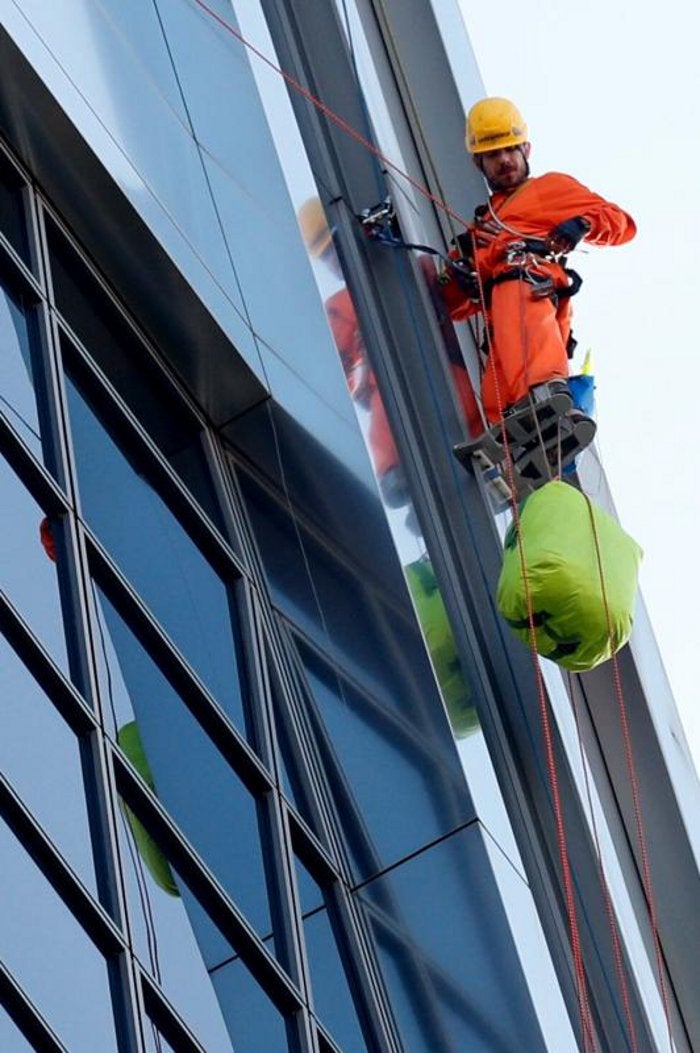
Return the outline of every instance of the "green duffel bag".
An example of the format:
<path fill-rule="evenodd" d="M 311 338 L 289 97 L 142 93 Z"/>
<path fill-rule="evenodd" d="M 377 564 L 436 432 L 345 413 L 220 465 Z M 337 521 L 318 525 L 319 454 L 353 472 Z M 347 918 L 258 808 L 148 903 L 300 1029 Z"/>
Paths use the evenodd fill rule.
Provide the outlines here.
<path fill-rule="evenodd" d="M 470 688 L 463 674 L 454 639 L 432 565 L 427 559 L 421 559 L 404 567 L 409 587 L 447 711 L 454 736 L 460 740 L 478 728 L 478 720 Z"/>
<path fill-rule="evenodd" d="M 574 486 L 555 480 L 530 494 L 521 505 L 520 524 L 524 557 L 534 620 L 537 652 L 574 672 L 588 670 L 607 660 L 627 642 L 632 630 L 638 571 L 642 556 L 642 549 L 611 516 L 596 506 Z M 497 601 L 499 610 L 518 637 L 529 646 L 530 638 L 527 600 L 515 525 L 511 524 L 506 536 L 503 565 L 498 584 Z"/>
<path fill-rule="evenodd" d="M 139 854 L 156 884 L 168 894 L 175 897 L 180 895 L 167 858 L 145 827 L 129 807 L 122 800 L 121 805 L 131 831 Z M 136 721 L 131 721 L 120 728 L 117 733 L 117 742 L 126 757 L 150 789 L 154 790 L 153 780 Z"/>

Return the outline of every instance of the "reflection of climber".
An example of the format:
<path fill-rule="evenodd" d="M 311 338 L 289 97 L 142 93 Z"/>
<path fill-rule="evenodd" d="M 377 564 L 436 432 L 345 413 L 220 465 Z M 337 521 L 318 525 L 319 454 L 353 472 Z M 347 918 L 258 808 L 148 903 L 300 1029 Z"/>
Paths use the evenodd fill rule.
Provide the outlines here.
<path fill-rule="evenodd" d="M 486 98 L 472 106 L 467 119 L 467 147 L 492 192 L 487 204 L 476 209 L 474 226 L 456 239 L 462 270 L 448 269 L 443 290 L 455 321 L 480 312 L 488 321 L 490 340 L 485 350 L 489 355 L 482 382 L 483 407 L 489 421 L 495 425 L 504 409 L 509 435 L 509 421 L 522 415 L 523 425 L 533 421 L 532 408 L 542 424 L 549 418 L 572 435 L 569 460 L 592 439 L 596 428 L 591 418 L 573 408 L 567 384 L 569 354 L 573 349 L 570 300 L 581 280 L 565 268 L 565 254 L 573 250 L 581 240 L 600 246 L 624 244 L 634 236 L 636 229 L 630 215 L 566 175 L 552 172 L 533 179 L 529 173 L 530 144 L 526 125 L 516 107 L 506 99 Z M 512 437 L 516 443 L 519 430 L 515 426 Z"/>
<path fill-rule="evenodd" d="M 399 507 L 407 502 L 409 497 L 398 454 L 373 373 L 368 363 L 354 307 L 348 289 L 343 287 L 328 298 L 324 304 L 352 398 L 369 412 L 369 439 L 370 451 L 384 501 L 390 507 Z M 484 428 L 446 306 L 443 302 L 435 270 L 429 259 L 421 258 L 420 263 L 430 290 L 449 359 L 459 399 L 465 413 L 471 434 L 477 436 Z M 306 201 L 299 211 L 299 220 L 303 236 L 312 257 L 322 260 L 339 281 L 344 277 L 321 202 L 315 197 Z"/>
<path fill-rule="evenodd" d="M 405 566 L 404 571 L 422 631 L 455 737 L 461 740 L 478 728 L 478 719 L 470 686 L 463 672 L 453 634 L 432 565 L 425 557 Z"/>
<path fill-rule="evenodd" d="M 48 558 L 53 562 L 57 562 L 57 555 L 56 544 L 48 517 L 44 516 L 40 523 L 39 530 L 40 541 Z"/>

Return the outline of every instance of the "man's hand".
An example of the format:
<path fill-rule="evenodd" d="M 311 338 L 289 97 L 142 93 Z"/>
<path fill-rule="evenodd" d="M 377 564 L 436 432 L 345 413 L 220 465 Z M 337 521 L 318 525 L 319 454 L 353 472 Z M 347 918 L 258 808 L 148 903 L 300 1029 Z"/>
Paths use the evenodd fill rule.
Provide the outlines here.
<path fill-rule="evenodd" d="M 501 226 L 490 216 L 487 214 L 483 216 L 477 216 L 474 228 L 474 237 L 478 246 L 482 248 L 488 246 L 501 231 Z"/>
<path fill-rule="evenodd" d="M 445 285 L 454 282 L 471 302 L 480 303 L 481 299 L 478 277 L 472 260 L 467 258 L 460 258 L 443 263 L 438 278 L 438 284 Z"/>
<path fill-rule="evenodd" d="M 548 251 L 555 255 L 566 254 L 574 249 L 590 229 L 591 223 L 583 217 L 577 216 L 561 222 L 551 231 L 546 240 Z"/>

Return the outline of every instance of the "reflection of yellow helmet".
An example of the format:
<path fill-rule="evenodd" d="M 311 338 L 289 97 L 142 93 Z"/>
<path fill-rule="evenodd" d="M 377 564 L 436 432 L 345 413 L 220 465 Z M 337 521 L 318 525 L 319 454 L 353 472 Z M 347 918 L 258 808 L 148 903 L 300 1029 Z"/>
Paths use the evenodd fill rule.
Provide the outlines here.
<path fill-rule="evenodd" d="M 331 243 L 331 234 L 321 202 L 316 196 L 307 200 L 299 209 L 298 220 L 308 251 L 312 257 L 317 258 L 321 256 Z"/>
<path fill-rule="evenodd" d="M 480 154 L 488 151 L 521 144 L 527 141 L 528 129 L 520 113 L 513 103 L 506 99 L 497 97 L 491 97 L 480 100 L 472 107 L 467 117 L 466 128 L 466 147 L 470 154 Z"/>

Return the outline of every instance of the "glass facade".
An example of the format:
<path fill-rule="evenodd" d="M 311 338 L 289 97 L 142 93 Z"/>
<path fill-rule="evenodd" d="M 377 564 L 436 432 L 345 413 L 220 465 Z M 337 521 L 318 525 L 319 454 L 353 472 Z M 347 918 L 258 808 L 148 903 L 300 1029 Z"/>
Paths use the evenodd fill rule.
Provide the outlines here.
<path fill-rule="evenodd" d="M 63 11 L 33 2 L 1 4 L 9 74 L 0 75 L 0 663 L 3 690 L 0 792 L 2 1048 L 149 1053 L 451 1053 L 582 1048 L 561 968 L 547 944 L 477 711 L 489 658 L 453 631 L 402 453 L 410 448 L 384 401 L 350 288 L 354 269 L 325 223 L 326 259 L 311 246 L 304 206 L 329 195 L 280 77 L 241 44 L 241 34 L 276 62 L 271 4 L 71 1 Z M 353 64 L 353 90 L 366 108 L 365 133 L 408 166 L 411 162 L 359 4 L 327 5 Z M 467 428 L 472 401 L 465 341 L 441 313 L 434 265 L 423 259 L 416 271 L 456 411 Z M 659 1033 L 660 1007 L 647 971 L 652 1032 Z M 414 212 L 412 234 L 430 240 L 436 227 Z M 626 889 L 617 896 L 631 930 L 633 909 Z"/>
<path fill-rule="evenodd" d="M 401 1005 L 416 997 L 431 1010 L 444 1050 L 462 1042 L 468 1006 L 455 1009 L 428 984 L 410 994 L 424 968 L 408 961 L 421 940 L 419 920 L 381 875 L 416 872 L 425 855 L 440 873 L 438 845 L 479 824 L 377 495 L 282 409 L 264 403 L 217 434 L 77 242 L 26 181 L 44 238 L 32 246 L 46 278 L 32 285 L 33 337 L 8 281 L 3 430 L 10 456 L 3 463 L 3 682 L 8 695 L 3 742 L 3 887 L 10 909 L 3 927 L 3 961 L 34 1014 L 31 1029 L 16 995 L 4 1027 L 80 1049 L 150 1049 L 261 1050 L 413 1048 L 415 1023 L 402 1019 Z M 488 927 L 499 939 L 455 948 L 456 960 L 429 966 L 440 973 L 479 956 L 493 961 L 481 980 L 504 1007 L 521 990 L 520 1024 L 535 1046 L 542 1041 L 495 885 Z M 372 551 L 349 529 L 341 503 L 354 506 L 375 539 Z M 424 893 L 448 910 L 438 878 L 418 878 Z M 72 962 L 71 997 L 55 982 L 64 960 Z M 480 847 L 475 853 L 488 882 L 488 858 Z M 468 885 L 453 893 L 469 904 Z"/>

